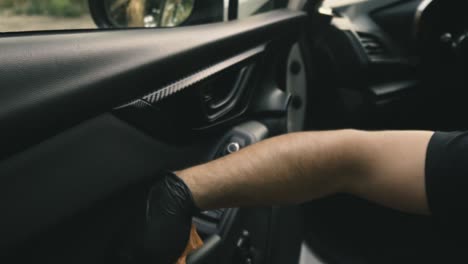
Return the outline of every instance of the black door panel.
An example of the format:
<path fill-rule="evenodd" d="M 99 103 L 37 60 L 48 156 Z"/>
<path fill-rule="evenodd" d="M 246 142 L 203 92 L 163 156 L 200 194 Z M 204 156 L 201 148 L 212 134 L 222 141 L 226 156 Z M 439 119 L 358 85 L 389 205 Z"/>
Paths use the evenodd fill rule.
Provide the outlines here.
<path fill-rule="evenodd" d="M 85 122 L 38 145 L 0 163 L 0 208 L 2 208 L 0 248 L 4 249 L 15 245 L 84 210 L 92 207 L 96 202 L 101 201 L 149 179 L 162 169 L 175 169 L 201 162 L 206 161 L 211 153 L 209 147 L 217 143 L 213 140 L 199 141 L 191 145 L 174 147 L 143 134 L 110 114 L 106 114 Z"/>
<path fill-rule="evenodd" d="M 0 145 L 0 206 L 3 216 L 0 220 L 0 261 L 11 263 L 40 262 L 49 263 L 118 263 L 128 240 L 134 230 L 129 230 L 132 220 L 141 210 L 144 193 L 158 171 L 165 169 L 175 170 L 206 161 L 223 154 L 226 142 L 240 135 L 230 135 L 231 128 L 252 124 L 251 120 L 260 121 L 261 137 L 253 139 L 255 132 L 243 143 L 247 145 L 268 136 L 286 133 L 285 120 L 290 97 L 277 80 L 277 69 L 284 69 L 290 47 L 302 32 L 306 13 L 284 10 L 279 10 L 237 21 L 181 28 L 22 33 L 3 34 L 0 39 Z M 237 239 L 245 228 L 251 232 L 253 245 L 263 263 L 273 263 L 270 240 L 273 230 L 283 224 L 273 219 L 281 212 L 281 208 L 236 209 L 233 224 L 216 256 L 226 257 L 221 263 L 230 263 L 235 253 Z M 191 126 L 191 114 L 199 112 L 209 115 L 203 126 Z M 118 108 L 138 99 L 150 104 L 148 108 Z M 238 84 L 232 86 L 235 91 L 219 91 L 232 79 Z M 195 80 L 181 89 L 168 89 L 188 80 Z M 296 240 L 289 249 L 296 259 Z M 223 126 L 217 125 L 222 121 L 212 113 L 223 113 Z M 150 100 L 144 96 L 152 94 L 160 99 Z M 224 110 L 233 113 L 224 117 Z"/>
<path fill-rule="evenodd" d="M 0 40 L 0 88 L 0 128 L 2 132 L 0 156 L 4 156 L 57 132 L 80 121 L 106 111 L 137 98 L 220 61 L 257 46 L 276 40 L 291 40 L 293 35 L 300 33 L 305 17 L 305 13 L 280 10 L 233 22 L 169 29 L 112 30 L 84 32 L 38 33 L 26 36 L 21 34 L 5 34 Z"/>

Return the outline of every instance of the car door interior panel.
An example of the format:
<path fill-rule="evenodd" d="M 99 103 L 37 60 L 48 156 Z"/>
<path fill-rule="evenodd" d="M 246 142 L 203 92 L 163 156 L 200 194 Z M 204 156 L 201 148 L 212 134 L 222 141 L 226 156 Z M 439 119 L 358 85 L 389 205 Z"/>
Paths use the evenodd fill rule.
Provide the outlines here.
<path fill-rule="evenodd" d="M 288 91 L 286 82 L 273 76 L 285 69 L 291 47 L 301 36 L 307 15 L 302 11 L 278 10 L 234 21 L 166 29 L 120 29 L 11 33 L 0 35 L 0 124 L 2 131 L 0 157 L 0 206 L 3 216 L 0 220 L 0 259 L 6 263 L 42 262 L 47 263 L 132 263 L 125 257 L 125 240 L 132 236 L 131 221 L 140 210 L 144 192 L 161 170 L 177 170 L 224 156 L 274 135 L 286 133 L 288 109 L 292 96 Z M 287 225 L 291 214 L 284 214 L 282 210 L 295 210 L 299 208 L 267 207 L 251 209 L 234 208 L 203 212 L 193 219 L 206 245 L 188 257 L 187 263 L 221 263 L 244 263 L 245 259 L 255 259 L 255 263 L 272 263 L 285 257 L 272 250 L 271 240 L 278 227 Z M 284 248 L 288 258 L 297 259 L 301 239 Z"/>
<path fill-rule="evenodd" d="M 169 30 L 159 29 L 147 30 L 117 30 L 82 32 L 39 33 L 25 36 L 20 33 L 5 34 L 0 40 L 1 54 L 0 79 L 2 108 L 0 115 L 3 133 L 2 152 L 7 154 L 43 138 L 53 132 L 67 127 L 83 119 L 132 101 L 196 72 L 253 48 L 271 42 L 275 38 L 279 39 L 286 34 L 300 33 L 301 24 L 305 18 L 305 13 L 282 10 L 263 14 L 242 20 L 225 23 L 176 28 Z M 34 136 L 27 132 L 32 129 L 36 132 Z"/>

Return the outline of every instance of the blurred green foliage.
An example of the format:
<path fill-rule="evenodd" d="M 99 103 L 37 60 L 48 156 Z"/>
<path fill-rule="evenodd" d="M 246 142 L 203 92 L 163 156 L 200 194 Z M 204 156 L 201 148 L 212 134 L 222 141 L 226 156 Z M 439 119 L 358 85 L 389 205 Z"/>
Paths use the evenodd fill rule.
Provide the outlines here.
<path fill-rule="evenodd" d="M 88 0 L 0 0 L 0 9 L 8 9 L 16 14 L 33 15 L 44 15 L 62 17 L 77 17 L 89 13 L 88 5 L 87 4 Z"/>

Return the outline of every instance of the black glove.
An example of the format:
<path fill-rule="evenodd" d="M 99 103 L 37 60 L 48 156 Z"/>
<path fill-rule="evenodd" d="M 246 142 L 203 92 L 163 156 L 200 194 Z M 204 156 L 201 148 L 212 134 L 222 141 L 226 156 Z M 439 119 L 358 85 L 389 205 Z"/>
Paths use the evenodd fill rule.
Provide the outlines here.
<path fill-rule="evenodd" d="M 192 225 L 192 216 L 200 211 L 194 204 L 191 192 L 185 183 L 177 176 L 173 173 L 167 171 L 150 189 L 147 196 L 146 211 L 146 221 L 142 237 L 141 250 L 138 250 L 140 255 L 138 258 L 141 264 L 171 264 L 175 263 L 184 251 L 187 245 Z"/>

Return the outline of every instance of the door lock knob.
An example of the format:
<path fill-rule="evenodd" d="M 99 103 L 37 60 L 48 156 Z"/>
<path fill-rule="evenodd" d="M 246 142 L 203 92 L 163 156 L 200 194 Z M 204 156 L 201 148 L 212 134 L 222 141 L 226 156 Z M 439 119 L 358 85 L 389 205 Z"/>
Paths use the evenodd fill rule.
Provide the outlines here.
<path fill-rule="evenodd" d="M 233 142 L 229 143 L 226 147 L 226 152 L 227 154 L 231 154 L 239 151 L 240 149 L 241 148 L 239 143 L 237 142 Z"/>

